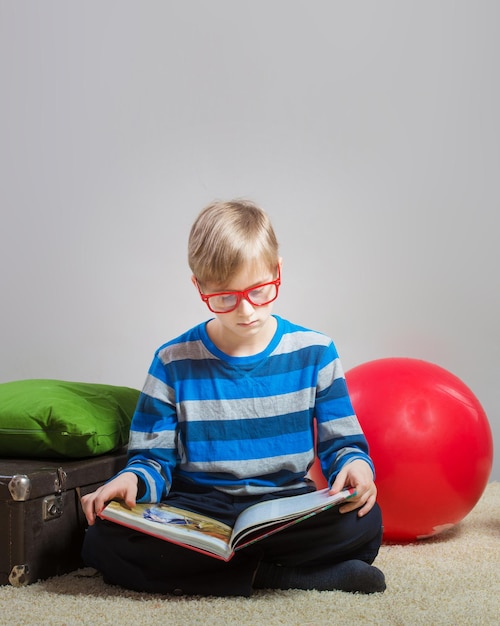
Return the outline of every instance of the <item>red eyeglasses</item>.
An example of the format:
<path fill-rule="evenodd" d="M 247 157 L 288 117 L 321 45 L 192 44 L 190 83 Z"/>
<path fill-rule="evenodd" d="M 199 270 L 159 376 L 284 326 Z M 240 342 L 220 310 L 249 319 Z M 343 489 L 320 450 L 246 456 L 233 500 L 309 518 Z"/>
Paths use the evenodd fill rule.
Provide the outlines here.
<path fill-rule="evenodd" d="M 202 300 L 206 303 L 210 311 L 219 314 L 233 312 L 239 305 L 243 297 L 253 306 L 264 306 L 276 300 L 278 296 L 279 287 L 281 284 L 280 269 L 278 266 L 278 275 L 275 280 L 254 286 L 248 289 L 241 291 L 229 291 L 206 294 L 202 293 L 197 280 L 196 284 Z"/>

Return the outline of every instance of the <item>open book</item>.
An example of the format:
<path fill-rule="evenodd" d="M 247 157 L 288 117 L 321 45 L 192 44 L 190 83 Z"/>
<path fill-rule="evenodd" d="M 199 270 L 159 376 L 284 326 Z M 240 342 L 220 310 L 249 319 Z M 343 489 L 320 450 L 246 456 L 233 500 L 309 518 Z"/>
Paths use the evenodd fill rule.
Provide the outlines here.
<path fill-rule="evenodd" d="M 231 559 L 235 551 L 340 503 L 355 495 L 355 489 L 346 489 L 332 496 L 325 489 L 295 496 L 277 498 L 252 505 L 246 509 L 239 515 L 233 528 L 207 516 L 170 506 L 168 502 L 140 504 L 131 509 L 121 502 L 111 501 L 100 514 L 103 518 L 154 536 L 226 561 Z"/>

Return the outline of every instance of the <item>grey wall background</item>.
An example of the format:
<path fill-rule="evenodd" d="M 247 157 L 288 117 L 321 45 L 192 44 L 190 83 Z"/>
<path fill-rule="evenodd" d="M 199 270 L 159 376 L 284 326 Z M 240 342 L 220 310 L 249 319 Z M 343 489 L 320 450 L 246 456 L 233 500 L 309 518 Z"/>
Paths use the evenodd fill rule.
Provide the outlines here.
<path fill-rule="evenodd" d="M 498 233 L 500 149 L 499 26 L 500 4 L 494 0 L 340 2 L 321 0 L 100 1 L 0 1 L 0 191 L 1 213 L 0 248 L 0 382 L 37 376 L 141 386 L 155 347 L 208 316 L 190 282 L 186 258 L 187 231 L 199 210 L 213 198 L 252 197 L 270 213 L 282 244 L 284 285 L 275 312 L 333 336 L 346 369 L 372 359 L 391 356 L 423 358 L 452 371 L 474 391 L 488 414 L 498 449 L 500 436 L 499 349 L 500 294 Z M 491 478 L 500 479 L 498 459 Z"/>

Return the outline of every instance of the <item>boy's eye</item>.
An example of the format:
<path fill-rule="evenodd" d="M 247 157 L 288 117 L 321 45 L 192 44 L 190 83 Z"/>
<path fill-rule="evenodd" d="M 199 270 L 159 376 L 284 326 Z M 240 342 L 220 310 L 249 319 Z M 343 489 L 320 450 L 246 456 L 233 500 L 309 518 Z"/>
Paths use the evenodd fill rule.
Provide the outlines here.
<path fill-rule="evenodd" d="M 252 298 L 257 298 L 263 293 L 264 289 L 263 287 L 256 289 L 252 290 L 249 292 L 249 296 Z"/>
<path fill-rule="evenodd" d="M 221 295 L 213 297 L 212 300 L 213 303 L 220 307 L 228 307 L 234 305 L 234 304 L 236 300 L 236 296 L 232 294 L 229 294 L 225 295 Z"/>

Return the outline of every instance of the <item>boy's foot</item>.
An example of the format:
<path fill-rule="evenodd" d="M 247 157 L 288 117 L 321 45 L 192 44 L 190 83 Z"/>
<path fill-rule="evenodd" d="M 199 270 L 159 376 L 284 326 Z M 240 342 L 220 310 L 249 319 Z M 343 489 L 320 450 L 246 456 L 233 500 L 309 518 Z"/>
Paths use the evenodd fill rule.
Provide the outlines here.
<path fill-rule="evenodd" d="M 362 593 L 366 594 L 385 591 L 386 587 L 385 578 L 381 570 L 360 560 L 350 560 L 329 566 L 315 567 L 287 567 L 265 562 L 261 562 L 255 576 L 254 589 L 296 589 L 325 591 L 326 590 L 337 590 Z"/>

